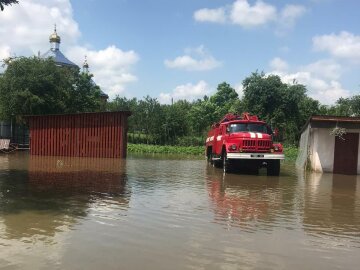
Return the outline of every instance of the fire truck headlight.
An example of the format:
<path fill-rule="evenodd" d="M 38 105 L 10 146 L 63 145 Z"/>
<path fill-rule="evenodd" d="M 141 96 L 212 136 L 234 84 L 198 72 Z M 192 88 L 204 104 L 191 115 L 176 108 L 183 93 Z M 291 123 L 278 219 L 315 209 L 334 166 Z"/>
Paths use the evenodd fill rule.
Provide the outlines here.
<path fill-rule="evenodd" d="M 229 150 L 235 151 L 237 148 L 236 144 L 233 144 L 229 146 Z"/>
<path fill-rule="evenodd" d="M 277 146 L 278 145 L 274 146 L 274 149 L 276 152 L 279 151 L 279 147 Z"/>

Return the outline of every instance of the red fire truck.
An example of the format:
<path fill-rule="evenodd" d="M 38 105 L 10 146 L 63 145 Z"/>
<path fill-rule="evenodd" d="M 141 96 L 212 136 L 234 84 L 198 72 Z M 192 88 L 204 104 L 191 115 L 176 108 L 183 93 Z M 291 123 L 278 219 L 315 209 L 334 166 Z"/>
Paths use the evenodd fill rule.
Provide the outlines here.
<path fill-rule="evenodd" d="M 273 143 L 273 132 L 270 126 L 263 121 L 260 121 L 257 116 L 244 113 L 240 115 L 229 113 L 219 122 L 212 125 L 211 129 L 208 133 L 206 141 L 206 156 L 209 162 L 216 167 L 223 167 L 224 172 L 228 172 L 234 169 L 246 170 L 257 173 L 261 167 L 267 167 L 267 175 L 279 175 L 280 171 L 280 161 L 285 158 L 282 145 Z"/>

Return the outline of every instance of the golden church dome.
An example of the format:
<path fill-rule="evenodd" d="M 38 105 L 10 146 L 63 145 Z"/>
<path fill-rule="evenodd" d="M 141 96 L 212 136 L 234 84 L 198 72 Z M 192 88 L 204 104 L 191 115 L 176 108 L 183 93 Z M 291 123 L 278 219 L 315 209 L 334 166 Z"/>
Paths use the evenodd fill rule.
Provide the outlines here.
<path fill-rule="evenodd" d="M 49 39 L 51 43 L 52 42 L 60 43 L 60 39 L 61 40 L 59 35 L 58 35 L 56 30 L 56 26 L 55 25 L 54 33 L 50 35 Z"/>

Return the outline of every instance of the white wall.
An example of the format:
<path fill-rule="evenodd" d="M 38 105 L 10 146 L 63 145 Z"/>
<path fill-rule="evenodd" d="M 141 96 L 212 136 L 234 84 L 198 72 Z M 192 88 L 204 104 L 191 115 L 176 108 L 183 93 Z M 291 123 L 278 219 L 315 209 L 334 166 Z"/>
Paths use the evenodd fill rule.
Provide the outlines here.
<path fill-rule="evenodd" d="M 310 151 L 309 155 L 310 161 L 310 165 L 313 170 L 317 172 L 333 172 L 333 168 L 335 143 L 335 136 L 330 135 L 330 129 L 324 128 L 312 128 L 310 134 Z M 358 160 L 357 169 L 357 173 L 360 174 L 360 136 L 359 138 Z M 359 133 L 360 131 L 359 129 L 355 130 L 348 129 L 347 132 L 350 133 Z"/>
<path fill-rule="evenodd" d="M 317 172 L 332 172 L 333 170 L 334 153 L 335 143 L 335 137 L 329 134 L 330 130 L 328 129 L 316 128 L 312 128 L 310 134 L 311 138 L 310 139 L 310 164 L 312 169 Z"/>

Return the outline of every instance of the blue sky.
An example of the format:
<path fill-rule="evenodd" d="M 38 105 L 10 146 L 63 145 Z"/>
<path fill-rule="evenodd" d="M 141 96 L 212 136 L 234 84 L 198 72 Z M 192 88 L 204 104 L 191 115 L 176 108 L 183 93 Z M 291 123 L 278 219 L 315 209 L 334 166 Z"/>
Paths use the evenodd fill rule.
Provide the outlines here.
<path fill-rule="evenodd" d="M 180 1 L 158 0 L 109 0 L 105 1 L 83 0 L 20 0 L 20 5 L 8 7 L 0 15 L 0 57 L 4 58 L 9 55 L 33 55 L 39 51 L 44 52 L 49 48 L 48 37 L 53 32 L 53 24 L 57 24 L 58 34 L 62 37 L 61 49 L 69 59 L 81 65 L 86 54 L 96 82 L 112 97 L 116 95 L 141 98 L 147 95 L 158 98 L 162 103 L 169 103 L 171 98 L 192 100 L 214 92 L 218 84 L 226 80 L 242 95 L 241 81 L 256 70 L 263 71 L 268 74 L 277 74 L 286 82 L 299 81 L 307 86 L 309 95 L 325 104 L 332 104 L 340 97 L 346 97 L 360 93 L 360 81 L 358 76 L 360 69 L 360 17 L 357 13 L 360 9 L 360 1 L 320 0 L 277 1 L 267 0 L 260 1 L 244 0 L 184 0 Z"/>

